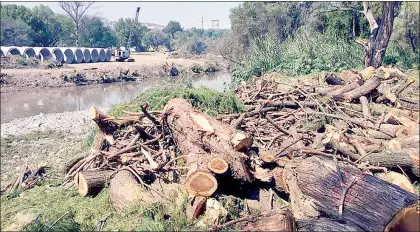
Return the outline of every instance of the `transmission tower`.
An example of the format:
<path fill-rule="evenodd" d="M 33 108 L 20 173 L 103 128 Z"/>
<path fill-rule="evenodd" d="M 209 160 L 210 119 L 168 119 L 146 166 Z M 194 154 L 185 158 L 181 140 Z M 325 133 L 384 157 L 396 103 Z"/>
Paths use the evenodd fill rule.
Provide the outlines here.
<path fill-rule="evenodd" d="M 219 20 L 211 20 L 212 24 L 212 29 L 219 29 Z"/>

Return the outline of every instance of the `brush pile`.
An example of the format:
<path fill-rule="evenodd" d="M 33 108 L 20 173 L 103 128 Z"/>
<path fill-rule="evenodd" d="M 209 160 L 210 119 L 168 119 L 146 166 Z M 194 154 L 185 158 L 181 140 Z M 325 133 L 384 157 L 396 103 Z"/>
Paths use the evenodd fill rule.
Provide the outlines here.
<path fill-rule="evenodd" d="M 95 196 L 109 183 L 111 204 L 118 213 L 133 204 L 148 205 L 158 202 L 170 203 L 178 195 L 189 194 L 186 215 L 195 228 L 218 229 L 231 227 L 248 230 L 301 231 L 381 231 L 398 229 L 404 231 L 419 229 L 419 197 L 414 194 L 413 180 L 419 177 L 419 101 L 407 98 L 403 93 L 414 81 L 395 68 L 382 67 L 376 70 L 370 67 L 358 72 L 345 71 L 337 75 L 332 74 L 318 80 L 299 80 L 295 83 L 282 83 L 269 74 L 241 86 L 236 94 L 245 103 L 246 111 L 242 113 L 219 115 L 216 119 L 196 110 L 184 99 L 176 98 L 169 100 L 163 111 L 147 112 L 147 102 L 141 108 L 141 112 L 124 112 L 127 116 L 118 118 L 108 116 L 91 107 L 89 114 L 99 127 L 91 155 L 69 162 L 63 186 L 75 185 L 82 196 Z M 239 218 L 232 218 L 227 211 L 237 206 L 224 204 L 226 196 L 244 203 Z"/>

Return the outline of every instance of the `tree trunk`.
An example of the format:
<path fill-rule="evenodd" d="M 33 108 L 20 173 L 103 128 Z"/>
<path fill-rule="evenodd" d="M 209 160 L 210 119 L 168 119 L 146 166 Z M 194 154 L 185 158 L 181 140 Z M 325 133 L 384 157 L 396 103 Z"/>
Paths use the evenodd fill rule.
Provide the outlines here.
<path fill-rule="evenodd" d="M 188 173 L 185 185 L 191 195 L 210 196 L 216 191 L 218 184 L 216 179 L 217 175 L 226 172 L 226 163 L 228 168 L 226 175 L 231 175 L 234 179 L 242 181 L 251 181 L 252 177 L 247 168 L 244 160 L 247 156 L 235 150 L 234 145 L 232 140 L 238 132 L 231 126 L 223 123 L 202 113 L 198 112 L 188 103 L 184 99 L 176 98 L 170 100 L 165 107 L 165 111 L 168 113 L 167 122 L 177 146 L 183 154 L 188 155 L 187 160 Z"/>
<path fill-rule="evenodd" d="M 396 16 L 395 9 L 402 3 L 394 2 L 382 2 L 382 14 L 379 27 L 377 24 L 374 16 L 373 16 L 371 8 L 368 2 L 364 2 L 364 10 L 365 16 L 369 23 L 371 31 L 371 35 L 367 44 L 365 58 L 365 67 L 372 66 L 376 68 L 380 67 L 384 58 L 387 46 L 392 33 L 394 20 Z"/>
<path fill-rule="evenodd" d="M 379 179 L 371 175 L 367 174 L 352 166 L 340 164 L 339 171 L 334 162 L 325 158 L 312 157 L 302 160 L 296 160 L 292 165 L 287 165 L 284 172 L 286 177 L 286 182 L 290 193 L 291 205 L 293 214 L 297 223 L 297 230 L 325 231 L 325 229 L 333 229 L 330 231 L 383 231 L 394 217 L 402 210 L 412 208 L 420 198 L 416 195 L 408 192 L 395 185 Z M 409 225 L 414 222 L 401 220 L 397 225 Z M 415 211 L 410 213 L 415 215 Z"/>
<path fill-rule="evenodd" d="M 179 200 L 186 197 L 186 192 L 183 186 L 175 183 L 168 184 L 161 181 L 155 181 L 151 186 L 147 187 L 141 185 L 133 174 L 127 170 L 121 170 L 110 180 L 110 202 L 112 206 L 117 212 L 121 212 L 125 209 L 135 206 L 147 207 L 159 202 L 165 204 L 180 204 L 184 201 Z M 153 188 L 153 190 L 147 188 Z"/>

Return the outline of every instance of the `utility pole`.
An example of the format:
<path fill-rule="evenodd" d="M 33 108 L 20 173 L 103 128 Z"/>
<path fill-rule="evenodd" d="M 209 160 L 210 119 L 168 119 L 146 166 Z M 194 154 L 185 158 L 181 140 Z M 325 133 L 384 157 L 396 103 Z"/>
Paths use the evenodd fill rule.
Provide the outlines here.
<path fill-rule="evenodd" d="M 203 23 L 203 16 L 202 19 L 201 23 L 202 27 L 202 30 L 204 30 Z"/>

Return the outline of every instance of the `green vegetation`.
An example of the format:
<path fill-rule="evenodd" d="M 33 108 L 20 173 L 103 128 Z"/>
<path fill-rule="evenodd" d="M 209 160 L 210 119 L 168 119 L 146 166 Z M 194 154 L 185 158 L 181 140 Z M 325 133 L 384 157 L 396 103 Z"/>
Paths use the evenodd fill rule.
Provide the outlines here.
<path fill-rule="evenodd" d="M 332 37 L 327 34 L 315 33 L 310 35 L 303 31 L 281 43 L 272 36 L 265 39 L 262 38 L 254 40 L 251 45 L 248 58 L 242 65 L 235 65 L 233 69 L 233 74 L 236 79 L 245 80 L 254 75 L 260 76 L 262 71 L 276 71 L 289 76 L 297 76 L 326 71 L 338 72 L 344 70 L 359 68 L 363 67 L 363 50 L 359 45 L 339 38 Z"/>
<path fill-rule="evenodd" d="M 232 32 L 227 35 L 225 45 L 220 53 L 229 59 L 234 61 L 233 72 L 236 81 L 246 80 L 254 75 L 259 76 L 263 72 L 276 71 L 288 76 L 298 76 L 322 71 L 335 72 L 348 69 L 358 69 L 364 66 L 364 57 L 365 53 L 363 47 L 354 41 L 359 40 L 368 40 L 370 36 L 369 24 L 363 14 L 357 13 L 363 10 L 362 2 L 246 2 L 231 10 Z M 396 10 L 394 16 L 398 14 L 395 18 L 392 35 L 383 60 L 384 65 L 394 64 L 404 69 L 419 69 L 419 58 L 418 43 L 419 39 L 418 20 L 413 19 L 419 16 L 418 8 L 420 3 L 405 2 L 401 4 L 393 4 Z M 375 19 L 379 24 L 382 16 L 382 3 L 372 2 L 370 5 Z"/>
<path fill-rule="evenodd" d="M 191 83 L 184 80 L 166 84 L 162 87 L 157 87 L 142 94 L 132 101 L 128 103 L 117 105 L 111 108 L 108 112 L 110 115 L 117 116 L 121 116 L 123 110 L 136 112 L 140 111 L 140 105 L 142 105 L 146 102 L 150 105 L 149 110 L 162 110 L 167 101 L 173 98 L 183 98 L 189 101 L 193 106 L 198 108 L 202 111 L 214 116 L 218 113 L 233 113 L 243 111 L 243 104 L 230 92 L 220 92 L 206 88 L 192 88 Z"/>
<path fill-rule="evenodd" d="M 60 187 L 51 187 L 45 184 L 19 194 L 21 196 L 9 199 L 5 196 L 2 196 L 1 201 L 2 205 L 1 224 L 2 231 L 13 222 L 12 218 L 20 212 L 30 212 L 34 215 L 39 216 L 39 220 L 26 225 L 25 231 L 37 231 L 41 226 L 46 230 L 58 219 L 67 212 L 70 212 L 56 223 L 51 231 L 89 231 L 98 230 L 99 221 L 106 219 L 103 229 L 105 231 L 115 230 L 126 231 L 130 230 L 143 231 L 168 231 L 184 229 L 189 225 L 185 216 L 186 197 L 178 198 L 170 198 L 174 201 L 167 205 L 158 204 L 146 207 L 140 207 L 134 206 L 120 214 L 115 213 L 109 202 L 109 188 L 104 189 L 99 195 L 94 198 L 81 197 L 75 190 L 65 190 Z"/>

